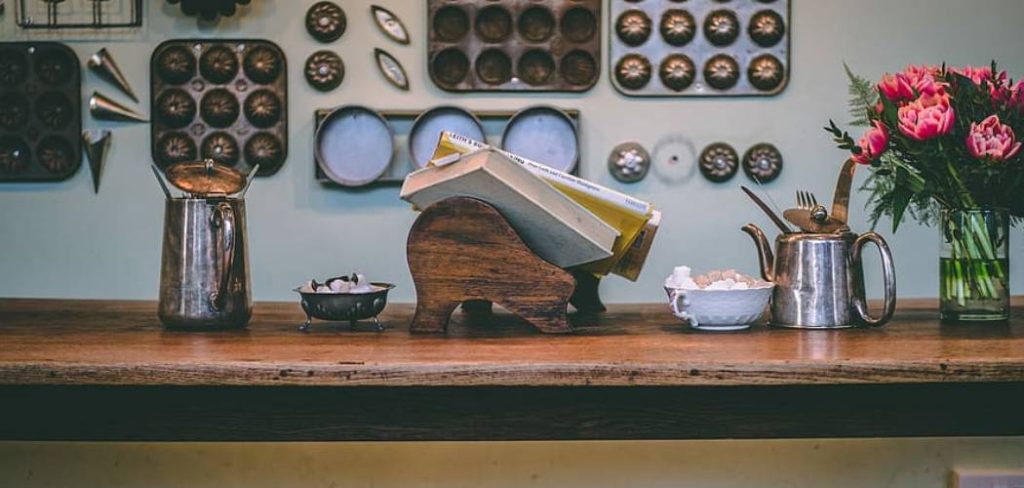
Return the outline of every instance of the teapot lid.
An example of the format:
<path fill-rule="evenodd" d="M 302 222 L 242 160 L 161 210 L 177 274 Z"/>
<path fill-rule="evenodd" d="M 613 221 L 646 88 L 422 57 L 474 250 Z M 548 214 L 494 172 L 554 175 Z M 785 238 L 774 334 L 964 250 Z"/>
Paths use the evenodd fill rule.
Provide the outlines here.
<path fill-rule="evenodd" d="M 167 167 L 164 172 L 166 179 L 174 186 L 180 190 L 195 196 L 201 197 L 236 194 L 246 188 L 247 178 L 242 173 L 230 167 L 218 164 L 210 158 L 202 161 L 180 163 Z"/>

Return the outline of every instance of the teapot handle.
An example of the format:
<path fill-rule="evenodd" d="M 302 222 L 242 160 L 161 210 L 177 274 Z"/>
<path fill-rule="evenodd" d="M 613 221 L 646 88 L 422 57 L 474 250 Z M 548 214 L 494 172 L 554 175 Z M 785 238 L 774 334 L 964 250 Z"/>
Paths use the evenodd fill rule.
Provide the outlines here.
<path fill-rule="evenodd" d="M 222 310 L 229 294 L 230 279 L 232 274 L 235 251 L 235 216 L 233 208 L 227 202 L 221 202 L 214 208 L 211 218 L 211 225 L 215 228 L 223 228 L 222 235 L 223 242 L 221 260 L 221 273 L 217 280 L 218 286 L 217 290 L 211 293 L 209 297 L 210 303 L 215 310 Z"/>
<path fill-rule="evenodd" d="M 892 317 L 895 311 L 896 303 L 896 286 L 894 266 L 891 251 L 885 240 L 878 234 L 874 232 L 869 232 L 861 235 L 854 241 L 851 254 L 852 264 L 857 270 L 862 270 L 862 252 L 865 245 L 870 242 L 874 243 L 878 249 L 882 262 L 885 295 L 884 300 L 884 308 L 882 316 L 876 319 L 871 317 L 865 299 L 863 286 L 853 295 L 853 306 L 860 317 L 868 326 L 881 326 L 887 323 Z"/>

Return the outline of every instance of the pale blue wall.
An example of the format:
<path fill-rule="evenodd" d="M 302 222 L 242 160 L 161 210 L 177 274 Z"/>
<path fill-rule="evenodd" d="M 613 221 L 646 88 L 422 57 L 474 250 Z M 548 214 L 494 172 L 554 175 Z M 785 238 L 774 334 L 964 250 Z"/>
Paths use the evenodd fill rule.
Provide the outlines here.
<path fill-rule="evenodd" d="M 744 176 L 716 187 L 697 177 L 682 184 L 667 184 L 653 177 L 633 186 L 617 186 L 604 168 L 608 152 L 616 143 L 634 139 L 649 146 L 668 134 L 683 134 L 700 147 L 721 139 L 742 150 L 756 142 L 770 141 L 782 148 L 788 169 L 770 188 L 778 200 L 787 202 L 798 187 L 830 195 L 841 155 L 820 128 L 830 117 L 845 119 L 846 84 L 841 61 L 872 77 L 910 62 L 986 63 L 994 57 L 1014 73 L 1024 74 L 1024 38 L 1021 33 L 1024 5 L 1021 0 L 793 0 L 792 82 L 782 96 L 767 99 L 651 100 L 625 98 L 612 89 L 605 64 L 599 85 L 585 95 L 450 95 L 428 82 L 425 64 L 425 1 L 394 0 L 386 3 L 408 23 L 414 43 L 405 48 L 388 41 L 369 23 L 368 0 L 343 0 L 350 26 L 341 40 L 329 46 L 341 53 L 349 71 L 341 89 L 329 94 L 316 93 L 304 83 L 299 67 L 309 53 L 322 47 L 304 32 L 301 14 L 312 1 L 258 0 L 242 21 L 230 20 L 215 30 L 198 31 L 193 20 L 171 18 L 165 2 L 151 1 L 145 27 L 139 36 L 71 43 L 82 59 L 102 46 L 110 48 L 142 98 L 148 100 L 148 61 L 153 47 L 166 38 L 198 36 L 249 36 L 275 39 L 289 56 L 290 158 L 277 176 L 255 182 L 248 198 L 253 287 L 256 299 L 291 299 L 289 289 L 308 278 L 361 270 L 375 279 L 395 281 L 397 301 L 412 301 L 414 293 L 404 259 L 405 235 L 415 216 L 397 197 L 396 187 L 356 193 L 322 188 L 311 177 L 312 108 L 357 102 L 380 108 L 422 108 L 445 102 L 480 108 L 515 109 L 532 103 L 550 103 L 582 109 L 583 175 L 654 201 L 665 213 L 663 227 L 641 280 L 636 284 L 612 277 L 602 288 L 608 301 L 660 301 L 660 282 L 672 265 L 686 262 L 699 268 L 734 267 L 753 272 L 756 259 L 751 245 L 738 227 L 751 220 L 770 226 L 738 190 Z M 115 128 L 114 143 L 100 195 L 93 195 L 87 168 L 62 184 L 0 185 L 0 296 L 111 298 L 155 298 L 157 289 L 163 198 L 149 171 L 149 131 L 145 124 L 108 124 L 85 120 L 87 128 Z M 937 284 L 937 232 L 909 225 L 890 240 L 895 252 L 902 296 L 935 296 Z M 383 46 L 405 63 L 414 87 L 404 94 L 385 85 L 371 63 L 372 46 Z M 5 40 L 25 37 L 14 25 L 11 4 L 0 31 Z M 863 198 L 853 199 L 854 228 L 864 230 Z M 1023 260 L 1016 259 L 1013 268 L 1013 289 L 1024 290 Z M 88 74 L 82 92 L 113 90 Z M 1020 256 L 1020 233 L 1015 231 L 1014 256 Z"/>

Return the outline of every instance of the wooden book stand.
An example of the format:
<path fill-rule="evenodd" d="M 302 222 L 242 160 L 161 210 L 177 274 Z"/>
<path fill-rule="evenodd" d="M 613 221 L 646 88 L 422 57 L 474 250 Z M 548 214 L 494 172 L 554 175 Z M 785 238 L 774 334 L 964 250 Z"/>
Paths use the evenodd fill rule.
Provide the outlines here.
<path fill-rule="evenodd" d="M 494 207 L 476 199 L 460 197 L 445 200 L 429 207 L 418 217 L 409 234 L 406 255 L 417 293 L 417 307 L 410 329 L 414 332 L 445 333 L 451 315 L 460 304 L 469 301 L 473 310 L 489 309 L 488 301 L 495 303 L 524 319 L 544 333 L 568 333 L 572 331 L 567 319 L 567 307 L 577 287 L 577 281 L 571 273 L 542 259 L 532 252 L 506 220 Z M 590 312 L 603 308 L 597 295 L 597 279 L 591 276 L 592 281 L 585 286 L 573 301 L 577 308 Z"/>

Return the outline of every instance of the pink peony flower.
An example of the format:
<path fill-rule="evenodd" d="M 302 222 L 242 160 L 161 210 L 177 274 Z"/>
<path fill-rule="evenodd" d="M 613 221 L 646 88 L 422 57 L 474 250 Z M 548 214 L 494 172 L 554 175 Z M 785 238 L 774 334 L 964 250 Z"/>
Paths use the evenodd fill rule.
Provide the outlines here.
<path fill-rule="evenodd" d="M 972 123 L 966 142 L 968 150 L 973 157 L 994 162 L 1004 161 L 1012 158 L 1017 155 L 1021 148 L 1021 142 L 1016 141 L 1014 132 L 1009 126 L 1002 124 L 997 115 L 991 115 L 980 123 Z"/>
<path fill-rule="evenodd" d="M 889 100 L 897 103 L 899 102 L 913 100 L 915 95 L 910 79 L 900 72 L 894 75 L 886 73 L 877 85 L 879 92 Z"/>
<path fill-rule="evenodd" d="M 887 128 L 879 121 L 875 121 L 872 128 L 863 135 L 858 144 L 861 150 L 860 154 L 854 154 L 851 159 L 860 164 L 869 164 L 883 154 L 888 147 L 889 135 Z"/>
<path fill-rule="evenodd" d="M 952 128 L 955 120 L 955 115 L 950 103 L 949 95 L 942 89 L 932 94 L 924 94 L 916 100 L 898 108 L 899 129 L 902 134 L 915 140 L 922 141 L 948 134 Z"/>
<path fill-rule="evenodd" d="M 946 84 L 936 81 L 941 71 L 939 67 L 935 66 L 921 65 L 922 66 L 908 65 L 904 70 L 903 74 L 909 81 L 912 87 L 919 92 L 923 92 L 926 89 L 936 88 L 945 86 Z"/>
<path fill-rule="evenodd" d="M 914 85 L 914 89 L 922 96 L 933 96 L 939 94 L 945 94 L 947 85 L 945 82 L 941 82 L 935 79 L 935 77 L 929 74 L 926 74 L 917 79 Z"/>

